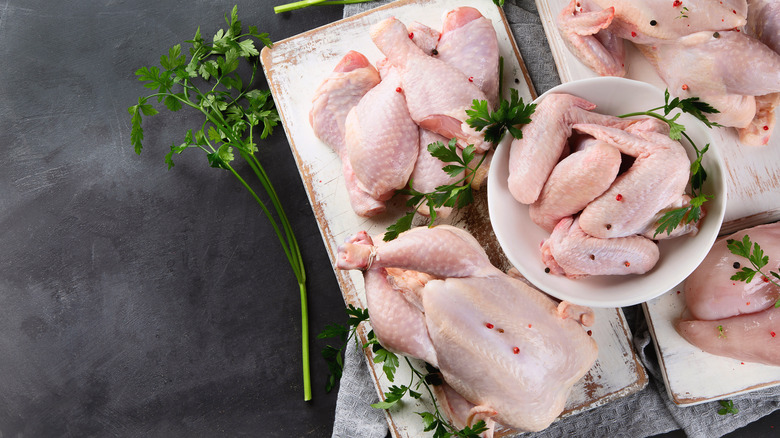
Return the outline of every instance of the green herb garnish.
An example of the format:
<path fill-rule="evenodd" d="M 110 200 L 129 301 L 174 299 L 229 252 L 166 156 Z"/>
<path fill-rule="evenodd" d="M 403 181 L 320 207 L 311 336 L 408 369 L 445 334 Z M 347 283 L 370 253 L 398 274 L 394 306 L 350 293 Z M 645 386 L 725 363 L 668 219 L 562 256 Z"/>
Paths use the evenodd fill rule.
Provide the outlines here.
<path fill-rule="evenodd" d="M 131 142 L 136 152 L 141 154 L 144 135 L 141 118 L 156 115 L 159 111 L 150 103 L 150 99 L 155 99 L 169 110 L 174 112 L 186 107 L 199 111 L 205 117 L 199 128 L 187 131 L 182 144 L 172 144 L 165 160 L 169 169 L 174 166 L 173 157 L 188 149 L 197 149 L 205 153 L 210 166 L 226 170 L 233 175 L 259 204 L 275 231 L 298 282 L 301 303 L 302 327 L 302 357 L 305 400 L 311 400 L 308 336 L 308 314 L 306 302 L 306 276 L 299 246 L 277 194 L 255 154 L 258 150 L 252 133 L 256 127 L 261 126 L 260 140 L 266 138 L 280 120 L 269 91 L 252 88 L 259 63 L 255 41 L 269 48 L 272 44 L 267 33 L 261 33 L 252 25 L 245 33 L 237 16 L 237 7 L 233 7 L 229 18 L 225 16 L 227 30 L 220 29 L 209 43 L 204 40 L 198 28 L 193 39 L 185 42 L 190 44 L 188 60 L 179 43 L 160 58 L 160 66 L 142 67 L 135 72 L 137 79 L 154 92 L 138 99 L 138 103 L 128 108 L 131 118 Z M 232 164 L 238 155 L 247 163 L 256 176 L 272 203 L 276 218 L 253 188 L 235 169 Z M 237 71 L 242 58 L 251 66 L 251 77 L 246 84 Z"/>
<path fill-rule="evenodd" d="M 719 400 L 719 404 L 723 407 L 717 411 L 719 415 L 736 414 L 740 411 L 734 405 L 732 400 Z"/>
<path fill-rule="evenodd" d="M 692 191 L 690 205 L 668 211 L 663 214 L 655 231 L 654 236 L 664 232 L 670 233 L 680 225 L 698 221 L 701 216 L 701 206 L 714 196 L 702 194 L 700 191 L 708 175 L 702 165 L 702 158 L 709 148 L 709 143 L 700 149 L 685 132 L 685 126 L 676 121 L 682 113 L 688 113 L 710 128 L 723 126 L 717 123 L 708 120 L 706 114 L 720 113 L 719 111 L 697 97 L 683 99 L 675 98 L 670 101 L 670 95 L 667 88 L 664 97 L 665 101 L 664 105 L 645 111 L 626 114 L 618 116 L 622 118 L 636 116 L 650 116 L 663 121 L 669 125 L 670 129 L 669 138 L 678 141 L 685 137 L 694 149 L 696 158 L 690 167 L 690 178 Z M 681 111 L 669 118 L 670 113 L 676 109 Z M 663 115 L 656 112 L 663 109 Z"/>
<path fill-rule="evenodd" d="M 387 241 L 393 240 L 401 233 L 411 228 L 413 220 L 418 208 L 425 202 L 429 206 L 430 226 L 432 226 L 437 216 L 435 209 L 445 206 L 461 208 L 473 202 L 474 198 L 471 183 L 477 171 L 484 161 L 484 153 L 475 167 L 469 167 L 475 157 L 474 146 L 470 145 L 458 152 L 456 139 L 452 138 L 446 146 L 440 142 L 431 143 L 426 147 L 432 155 L 447 164 L 443 167 L 444 171 L 453 177 L 463 174 L 461 178 L 453 183 L 437 187 L 433 192 L 423 193 L 413 189 L 411 182 L 408 188 L 399 192 L 411 196 L 405 205 L 414 208 L 388 227 L 383 239 Z M 522 138 L 521 126 L 531 121 L 530 117 L 535 111 L 536 104 L 525 104 L 516 89 L 510 89 L 510 101 L 503 99 L 497 111 L 489 111 L 487 101 L 474 100 L 471 109 L 466 111 L 469 116 L 467 123 L 478 131 L 486 130 L 483 134 L 486 141 L 493 143 L 498 142 L 506 130 L 516 139 Z"/>
<path fill-rule="evenodd" d="M 387 241 L 393 240 L 401 233 L 411 228 L 412 221 L 418 209 L 423 203 L 427 203 L 432 224 L 437 216 L 436 210 L 443 206 L 460 208 L 473 202 L 473 192 L 471 186 L 476 171 L 484 160 L 484 154 L 474 168 L 469 167 L 475 157 L 474 146 L 470 145 L 459 153 L 456 139 L 452 138 L 446 146 L 440 142 L 430 143 L 427 148 L 431 155 L 446 163 L 454 163 L 443 166 L 443 170 L 453 178 L 462 174 L 461 178 L 450 184 L 436 187 L 434 192 L 422 193 L 412 188 L 411 182 L 408 188 L 399 192 L 410 196 L 405 205 L 413 209 L 403 216 L 395 223 L 388 227 L 383 239 Z"/>
<path fill-rule="evenodd" d="M 490 111 L 487 101 L 474 100 L 471 108 L 465 111 L 469 117 L 466 121 L 471 127 L 480 132 L 484 129 L 484 138 L 486 142 L 497 143 L 507 129 L 516 140 L 522 138 L 521 127 L 531 121 L 530 117 L 535 111 L 536 104 L 531 103 L 526 105 L 520 97 L 517 90 L 513 88 L 510 92 L 510 101 L 502 99 L 496 111 Z"/>
<path fill-rule="evenodd" d="M 310 6 L 323 5 L 340 5 L 364 3 L 370 2 L 375 0 L 303 0 L 294 2 L 273 7 L 276 14 L 305 8 Z"/>
<path fill-rule="evenodd" d="M 764 254 L 763 250 L 757 242 L 751 242 L 750 236 L 746 235 L 741 240 L 727 239 L 727 247 L 731 253 L 748 259 L 753 267 L 744 267 L 729 278 L 732 280 L 748 283 L 752 281 L 756 274 L 760 274 L 762 281 L 771 282 L 780 288 L 780 283 L 776 280 L 780 280 L 780 273 L 770 270 L 768 275 L 761 270 L 769 263 L 769 257 Z M 780 307 L 780 298 L 773 304 L 776 308 Z"/>

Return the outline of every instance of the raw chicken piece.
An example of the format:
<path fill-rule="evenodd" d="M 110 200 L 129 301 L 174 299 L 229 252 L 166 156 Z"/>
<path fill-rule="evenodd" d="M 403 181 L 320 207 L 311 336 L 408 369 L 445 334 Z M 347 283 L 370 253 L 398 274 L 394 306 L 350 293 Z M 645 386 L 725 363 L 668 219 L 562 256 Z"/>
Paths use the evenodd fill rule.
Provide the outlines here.
<path fill-rule="evenodd" d="M 439 186 L 451 184 L 458 180 L 458 177 L 452 177 L 442 170 L 446 163 L 431 155 L 427 147 L 429 144 L 437 142 L 447 145 L 449 140 L 437 134 L 425 129 L 420 129 L 420 144 L 419 153 L 410 180 L 412 188 L 422 193 L 432 192 Z M 443 218 L 448 217 L 453 208 L 444 206 L 436 210 L 437 215 Z M 426 202 L 418 208 L 418 213 L 425 215 L 430 215 L 429 208 Z"/>
<path fill-rule="evenodd" d="M 667 0 L 572 0 L 562 11 L 558 18 L 558 24 L 562 36 L 574 54 L 588 66 L 599 74 L 621 76 L 625 73 L 623 52 L 621 38 L 637 44 L 668 44 L 680 37 L 699 31 L 724 31 L 742 26 L 746 23 L 747 5 L 745 0 L 720 1 L 716 0 L 690 0 L 672 4 Z"/>
<path fill-rule="evenodd" d="M 746 31 L 776 52 L 780 54 L 780 3 L 776 0 L 748 0 L 748 13 Z"/>
<path fill-rule="evenodd" d="M 589 111 L 597 106 L 581 98 L 567 94 L 550 94 L 538 104 L 531 122 L 522 128 L 523 138 L 513 140 L 510 147 L 508 187 L 514 198 L 524 204 L 530 204 L 536 201 L 548 177 L 561 156 L 563 150 L 572 132 L 572 125 L 579 123 L 595 123 L 624 129 L 637 121 L 622 119 Z"/>
<path fill-rule="evenodd" d="M 624 76 L 626 72 L 625 63 L 625 51 L 624 40 L 615 36 L 613 32 L 608 29 L 614 19 L 615 9 L 611 7 L 602 9 L 598 8 L 594 11 L 585 8 L 593 7 L 588 3 L 582 3 L 578 0 L 572 0 L 561 12 L 557 18 L 557 24 L 563 39 L 571 52 L 587 66 L 602 76 Z"/>
<path fill-rule="evenodd" d="M 609 188 L 617 175 L 621 164 L 621 156 L 620 151 L 606 143 L 593 140 L 582 150 L 574 153 L 561 160 L 553 169 L 537 201 L 529 206 L 529 213 L 532 221 L 550 233 L 561 219 L 581 211 L 586 205 Z"/>
<path fill-rule="evenodd" d="M 466 75 L 486 96 L 491 107 L 495 108 L 498 102 L 498 88 L 499 80 L 498 75 L 499 53 L 497 37 L 492 22 L 475 9 L 470 7 L 460 7 L 447 12 L 444 19 L 440 42 L 437 47 L 437 58 L 455 67 Z"/>
<path fill-rule="evenodd" d="M 421 291 L 424 313 L 413 307 L 412 312 L 423 315 L 443 379 L 464 400 L 448 400 L 461 406 L 466 402 L 471 404 L 465 417 L 460 408 L 450 409 L 457 424 L 473 424 L 478 418 L 491 419 L 505 426 L 527 431 L 544 429 L 560 414 L 572 385 L 588 371 L 597 357 L 597 345 L 580 326 L 593 324 L 593 311 L 565 302 L 558 304 L 537 290 L 493 267 L 479 243 L 466 231 L 450 226 L 441 225 L 432 228 L 420 227 L 403 233 L 395 240 L 373 244 L 364 231 L 340 247 L 336 266 L 341 269 L 364 269 L 367 276 L 389 267 L 425 272 L 436 278 L 426 282 Z M 375 302 L 369 305 L 370 320 L 379 339 L 394 335 L 381 333 L 376 324 L 384 327 L 387 320 L 409 320 L 398 313 L 409 311 L 409 306 L 402 305 L 389 311 L 377 310 L 388 308 Z M 367 295 L 371 292 L 367 283 Z"/>
<path fill-rule="evenodd" d="M 741 240 L 747 233 L 753 242 L 757 242 L 769 258 L 767 269 L 776 270 L 780 260 L 780 223 L 767 224 L 740 231 L 716 241 L 708 254 L 699 266 L 685 281 L 685 299 L 687 308 L 693 319 L 708 320 L 716 320 L 738 315 L 758 312 L 773 306 L 780 296 L 780 288 L 769 282 L 762 281 L 759 274 L 749 283 L 729 279 L 743 266 L 750 267 L 750 262 L 745 258 L 732 254 L 727 247 L 727 239 Z"/>
<path fill-rule="evenodd" d="M 407 30 L 412 41 L 425 53 L 430 55 L 434 55 L 441 36 L 440 32 L 416 21 L 407 26 Z"/>
<path fill-rule="evenodd" d="M 349 160 L 346 156 L 345 133 L 345 121 L 348 113 L 366 93 L 380 82 L 380 75 L 363 54 L 351 50 L 342 59 L 331 74 L 316 90 L 309 116 L 310 123 L 315 134 L 338 154 L 342 162 L 342 170 L 353 210 L 359 215 L 369 217 L 385 211 L 385 203 L 375 199 L 358 187 L 356 178 Z"/>
<path fill-rule="evenodd" d="M 762 96 L 755 97 L 755 102 L 756 108 L 755 115 L 747 127 L 737 129 L 740 139 L 743 144 L 757 146 L 767 145 L 775 127 L 776 117 L 776 109 L 780 104 L 780 93 L 772 93 Z"/>
<path fill-rule="evenodd" d="M 668 86 L 671 94 L 683 98 L 695 96 L 712 105 L 722 113 L 707 117 L 726 126 L 745 127 L 755 114 L 755 103 L 749 101 L 751 96 L 759 96 L 780 91 L 780 56 L 758 40 L 736 31 L 727 31 L 713 32 L 708 31 L 695 33 L 678 39 L 674 44 L 669 44 L 639 47 L 643 54 L 654 66 L 661 77 Z M 748 97 L 748 101 L 740 102 L 744 97 Z"/>
<path fill-rule="evenodd" d="M 584 232 L 594 237 L 611 238 L 628 236 L 642 232 L 651 223 L 658 212 L 682 196 L 687 185 L 690 172 L 690 163 L 685 150 L 680 143 L 659 132 L 642 129 L 636 129 L 632 132 L 596 125 L 575 125 L 574 128 L 608 143 L 627 155 L 636 157 L 630 169 L 618 177 L 608 190 L 588 205 L 582 212 L 579 219 L 580 226 Z"/>
<path fill-rule="evenodd" d="M 484 141 L 483 135 L 472 128 L 465 122 L 467 118 L 466 110 L 470 108 L 473 100 L 486 100 L 485 94 L 462 73 L 454 67 L 436 58 L 427 55 L 409 38 L 406 28 L 400 21 L 392 17 L 375 24 L 371 29 L 371 37 L 376 45 L 399 71 L 402 79 L 401 88 L 406 97 L 408 109 L 412 119 L 422 127 L 449 138 L 457 138 L 461 148 L 473 143 L 478 151 L 487 151 L 492 145 Z"/>
<path fill-rule="evenodd" d="M 419 144 L 419 132 L 418 127 L 409 115 L 403 93 L 397 91 L 402 80 L 395 68 L 389 68 L 379 84 L 368 92 L 348 114 L 345 124 L 345 136 L 348 156 L 358 181 L 358 186 L 374 198 L 383 201 L 391 198 L 395 191 L 406 186 L 418 154 Z"/>
<path fill-rule="evenodd" d="M 592 275 L 613 275 L 642 274 L 653 268 L 659 259 L 659 250 L 656 244 L 651 240 L 641 236 L 633 236 L 604 239 L 593 237 L 583 232 L 578 223 L 578 219 L 569 217 L 563 219 L 557 224 L 550 237 L 542 245 L 541 249 L 543 262 L 550 269 L 550 273 L 558 275 L 564 275 L 570 278 L 579 278 Z"/>
<path fill-rule="evenodd" d="M 760 312 L 742 315 L 720 320 L 704 321 L 695 320 L 691 321 L 679 321 L 676 326 L 677 331 L 689 342 L 707 352 L 716 355 L 730 357 L 741 361 L 761 363 L 780 367 L 780 309 L 773 307 Z"/>

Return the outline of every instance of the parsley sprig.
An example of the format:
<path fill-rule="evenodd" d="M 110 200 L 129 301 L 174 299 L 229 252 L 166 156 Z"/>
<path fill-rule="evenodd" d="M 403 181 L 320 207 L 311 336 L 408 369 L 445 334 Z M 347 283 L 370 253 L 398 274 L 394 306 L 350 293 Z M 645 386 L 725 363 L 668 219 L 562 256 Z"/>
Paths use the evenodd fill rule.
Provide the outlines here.
<path fill-rule="evenodd" d="M 452 138 L 446 146 L 440 142 L 431 143 L 427 147 L 429 152 L 444 163 L 443 170 L 451 176 L 455 177 L 462 174 L 461 178 L 452 183 L 436 187 L 433 192 L 422 193 L 412 188 L 411 181 L 408 188 L 399 191 L 410 197 L 405 204 L 412 209 L 387 228 L 383 240 L 388 241 L 395 239 L 400 233 L 410 229 L 417 210 L 424 202 L 429 206 L 430 226 L 432 226 L 437 216 L 436 209 L 444 206 L 461 208 L 473 202 L 474 197 L 471 185 L 477 171 L 484 161 L 486 154 L 482 155 L 475 167 L 469 167 L 476 157 L 474 145 L 469 145 L 459 153 L 457 149 L 456 139 Z M 467 123 L 473 128 L 483 133 L 485 140 L 492 143 L 498 142 L 507 130 L 514 139 L 522 138 L 522 125 L 529 123 L 536 108 L 536 104 L 525 104 L 516 89 L 510 89 L 510 101 L 502 99 L 498 109 L 490 112 L 487 101 L 474 100 L 471 109 L 466 111 L 469 116 Z"/>
<path fill-rule="evenodd" d="M 385 399 L 371 405 L 372 407 L 385 410 L 390 409 L 402 402 L 406 395 L 416 400 L 421 398 L 423 389 L 427 392 L 434 405 L 434 412 L 417 412 L 424 423 L 424 432 L 434 431 L 433 438 L 478 438 L 481 433 L 487 430 L 485 422 L 480 420 L 472 426 L 459 430 L 449 423 L 441 413 L 431 388 L 442 383 L 441 376 L 436 368 L 426 363 L 426 372 L 419 371 L 406 356 L 403 357 L 412 372 L 408 384 L 402 385 L 392 385 L 383 394 Z M 326 388 L 329 392 L 341 377 L 343 370 L 345 349 L 353 338 L 357 341 L 357 329 L 360 323 L 369 320 L 368 311 L 350 304 L 347 308 L 348 320 L 345 325 L 333 324 L 329 325 L 317 337 L 321 339 L 334 337 L 340 339 L 341 344 L 338 348 L 328 344 L 321 352 L 328 365 L 330 372 Z M 395 375 L 400 364 L 399 356 L 383 348 L 372 330 L 367 334 L 367 341 L 362 347 L 371 347 L 374 354 L 373 363 L 382 363 L 383 371 L 390 382 L 395 384 Z"/>
<path fill-rule="evenodd" d="M 387 228 L 383 240 L 388 241 L 395 239 L 399 234 L 411 228 L 413 218 L 418 210 L 424 203 L 428 206 L 431 223 L 436 220 L 437 214 L 436 209 L 444 206 L 461 208 L 473 202 L 473 192 L 471 186 L 471 182 L 475 176 L 476 171 L 485 159 L 483 154 L 475 167 L 469 167 L 475 158 L 474 146 L 470 145 L 460 152 L 454 138 L 446 145 L 438 141 L 428 145 L 427 148 L 431 155 L 448 164 L 443 167 L 444 172 L 454 178 L 459 175 L 463 175 L 452 183 L 436 187 L 433 192 L 420 192 L 414 189 L 411 181 L 409 187 L 400 191 L 400 193 L 410 196 L 406 204 L 411 210 Z"/>
<path fill-rule="evenodd" d="M 780 273 L 770 270 L 768 275 L 761 270 L 769 264 L 769 257 L 765 255 L 763 250 L 757 242 L 751 242 L 750 237 L 746 234 L 741 240 L 727 239 L 727 247 L 731 253 L 748 259 L 753 267 L 751 268 L 746 266 L 736 272 L 730 279 L 737 281 L 743 281 L 748 284 L 752 281 L 756 274 L 760 274 L 763 281 L 770 282 L 780 287 L 780 283 L 776 280 L 780 280 Z M 780 307 L 780 298 L 775 302 L 774 307 Z"/>
<path fill-rule="evenodd" d="M 718 411 L 718 415 L 736 414 L 740 411 L 737 409 L 732 400 L 718 400 L 721 407 Z"/>
<path fill-rule="evenodd" d="M 172 144 L 165 160 L 169 169 L 174 166 L 173 157 L 189 149 L 197 149 L 204 152 L 210 166 L 226 170 L 233 175 L 258 203 L 273 227 L 298 282 L 301 303 L 302 329 L 302 362 L 305 400 L 311 400 L 308 336 L 308 314 L 306 300 L 306 276 L 300 249 L 275 189 L 255 154 L 257 150 L 253 129 L 261 127 L 260 139 L 266 138 L 278 123 L 279 118 L 269 91 L 253 88 L 258 66 L 258 50 L 254 42 L 270 47 L 272 43 L 267 33 L 261 33 L 252 25 L 245 33 L 237 16 L 237 7 L 233 7 L 229 18 L 225 16 L 227 28 L 219 30 L 210 41 L 204 40 L 198 27 L 193 39 L 185 42 L 190 43 L 189 60 L 178 43 L 160 58 L 160 66 L 142 67 L 135 72 L 137 79 L 154 92 L 150 95 L 139 97 L 138 102 L 128 108 L 131 118 L 131 142 L 137 154 L 141 154 L 144 135 L 141 119 L 158 114 L 158 110 L 150 103 L 155 100 L 174 113 L 186 106 L 199 112 L 205 117 L 199 128 L 187 131 L 181 144 Z M 274 215 L 252 186 L 232 166 L 238 154 L 250 167 L 273 204 Z M 251 78 L 245 83 L 238 71 L 242 58 L 251 68 Z"/>
<path fill-rule="evenodd" d="M 691 175 L 690 179 L 692 192 L 690 205 L 667 211 L 663 214 L 655 231 L 654 236 L 665 232 L 669 234 L 680 225 L 698 221 L 701 216 L 701 206 L 714 196 L 704 194 L 700 191 L 707 177 L 706 171 L 702 165 L 703 156 L 709 149 L 709 143 L 700 149 L 685 131 L 685 125 L 676 122 L 682 113 L 687 113 L 703 123 L 709 128 L 723 126 L 708 120 L 707 114 L 719 113 L 719 111 L 697 97 L 682 99 L 676 97 L 670 101 L 670 94 L 667 88 L 664 95 L 664 105 L 646 111 L 630 113 L 618 116 L 622 118 L 636 116 L 650 116 L 663 121 L 670 126 L 669 138 L 678 141 L 685 137 L 693 148 L 696 154 L 696 159 L 691 163 L 690 170 Z M 669 115 L 676 109 L 680 111 L 669 118 Z M 658 114 L 659 110 L 663 110 L 663 114 Z"/>
<path fill-rule="evenodd" d="M 510 101 L 503 99 L 495 111 L 490 111 L 487 100 L 473 100 L 471 108 L 465 111 L 469 117 L 466 121 L 471 127 L 480 132 L 484 129 L 484 138 L 486 142 L 497 143 L 507 129 L 516 140 L 522 138 L 521 127 L 531 121 L 530 116 L 535 112 L 536 104 L 524 104 L 523 99 L 519 97 L 517 89 L 512 88 L 510 92 Z"/>

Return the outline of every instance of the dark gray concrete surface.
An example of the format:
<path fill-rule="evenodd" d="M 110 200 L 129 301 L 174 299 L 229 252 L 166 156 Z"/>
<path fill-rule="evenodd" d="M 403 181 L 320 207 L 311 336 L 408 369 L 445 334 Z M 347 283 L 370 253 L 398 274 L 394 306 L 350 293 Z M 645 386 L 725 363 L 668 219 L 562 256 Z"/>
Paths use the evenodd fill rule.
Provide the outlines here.
<path fill-rule="evenodd" d="M 130 144 L 130 119 L 126 109 L 147 91 L 132 76 L 138 67 L 155 64 L 168 47 L 192 37 L 198 25 L 206 37 L 224 25 L 222 18 L 235 2 L 192 0 L 77 1 L 11 0 L 0 3 L 0 148 L 3 158 L 0 168 L 0 437 L 211 436 L 329 437 L 337 394 L 324 392 L 327 369 L 318 353 L 325 343 L 314 336 L 329 323 L 345 321 L 343 300 L 282 129 L 261 144 L 259 156 L 282 199 L 302 247 L 308 275 L 314 400 L 304 403 L 301 374 L 298 286 L 270 225 L 256 204 L 228 173 L 208 167 L 204 155 L 189 151 L 177 159 L 177 166 L 168 172 L 162 159 L 170 144 L 181 142 L 185 131 L 202 122 L 194 112 L 164 113 L 146 121 L 145 153 L 136 156 Z M 271 7 L 280 1 L 239 1 L 239 17 L 278 40 L 341 18 L 341 6 L 320 7 L 276 16 Z M 767 430 L 778 422 L 777 415 L 755 426 Z"/>

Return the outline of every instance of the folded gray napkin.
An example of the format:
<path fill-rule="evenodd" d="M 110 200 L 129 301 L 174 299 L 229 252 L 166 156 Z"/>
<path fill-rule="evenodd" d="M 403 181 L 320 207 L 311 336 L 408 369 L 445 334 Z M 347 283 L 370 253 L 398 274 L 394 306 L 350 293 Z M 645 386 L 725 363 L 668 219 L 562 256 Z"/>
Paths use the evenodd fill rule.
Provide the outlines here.
<path fill-rule="evenodd" d="M 780 387 L 751 393 L 732 399 L 740 412 L 735 415 L 718 415 L 719 403 L 712 402 L 689 407 L 678 407 L 668 397 L 658 365 L 648 328 L 640 306 L 631 306 L 623 309 L 634 337 L 634 345 L 650 376 L 650 384 L 642 391 L 580 414 L 557 421 L 542 432 L 524 434 L 523 437 L 535 438 L 580 437 L 620 437 L 641 438 L 681 429 L 691 438 L 710 438 L 722 436 L 780 409 Z M 384 413 L 369 406 L 379 400 L 363 354 L 354 345 L 347 348 L 344 370 L 337 401 L 333 438 L 385 438 L 388 430 Z M 540 94 L 560 83 L 534 0 L 505 0 L 504 11 L 536 91 Z M 385 0 L 344 6 L 344 18 L 390 1 Z"/>

